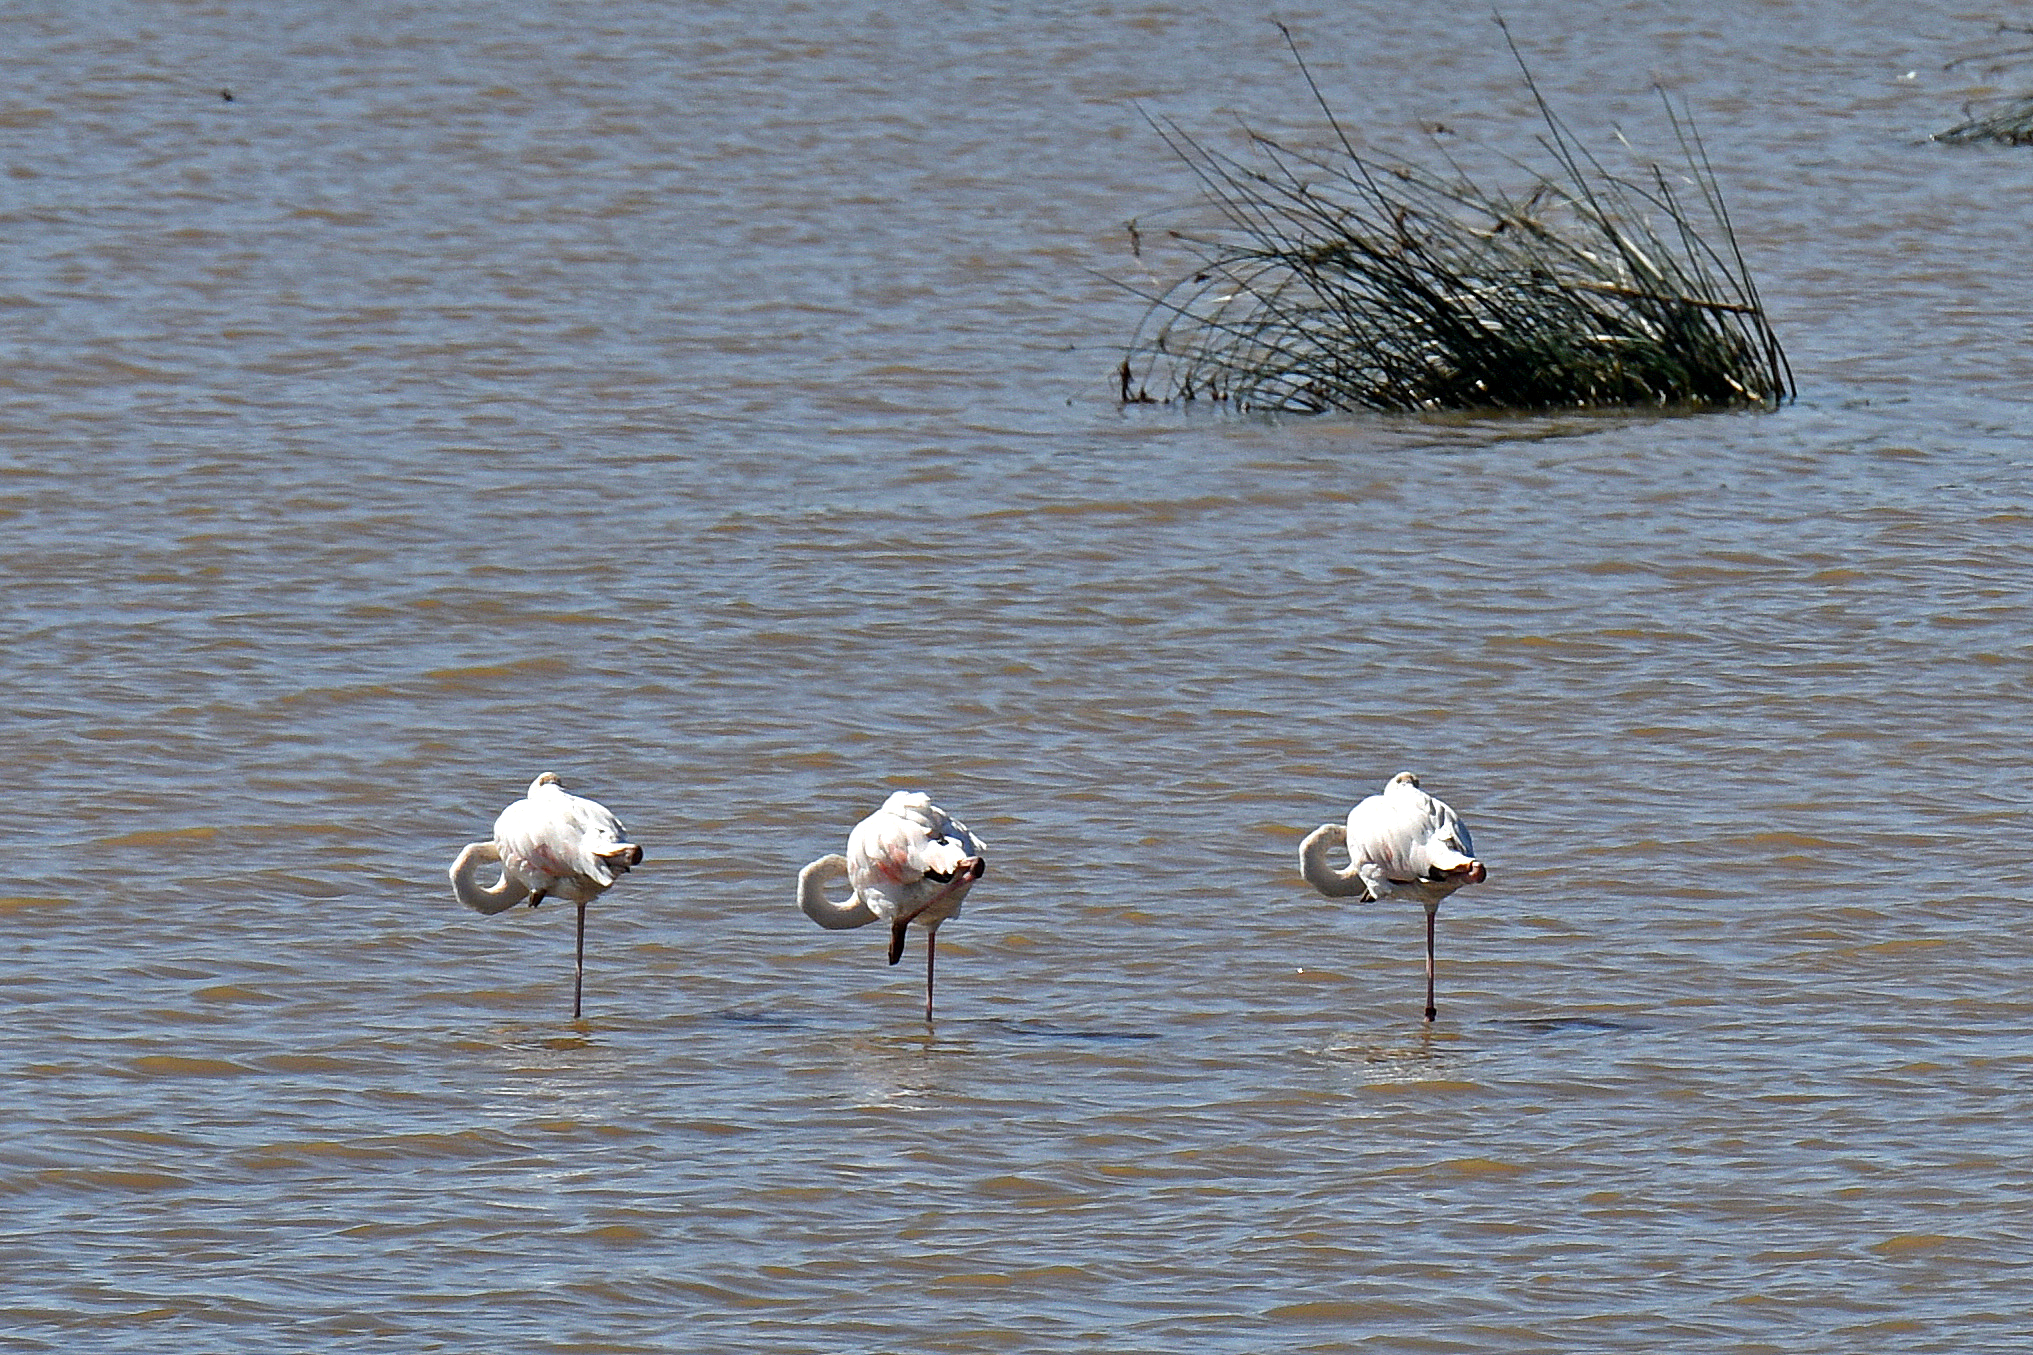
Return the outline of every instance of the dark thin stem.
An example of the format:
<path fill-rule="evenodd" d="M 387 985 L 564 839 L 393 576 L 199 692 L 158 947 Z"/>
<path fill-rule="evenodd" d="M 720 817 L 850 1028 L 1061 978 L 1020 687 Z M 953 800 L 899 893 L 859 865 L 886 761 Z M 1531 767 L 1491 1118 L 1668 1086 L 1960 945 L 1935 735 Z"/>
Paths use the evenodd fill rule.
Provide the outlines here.
<path fill-rule="evenodd" d="M 1438 1017 L 1435 1002 L 1436 976 L 1435 939 L 1436 911 L 1429 908 L 1426 917 L 1426 964 L 1427 992 L 1424 1016 L 1429 1023 Z"/>
<path fill-rule="evenodd" d="M 575 979 L 573 1017 L 575 1021 L 581 1019 L 581 1000 L 583 984 L 585 928 L 587 905 L 586 901 L 582 900 L 577 903 L 577 932 L 575 954 Z"/>

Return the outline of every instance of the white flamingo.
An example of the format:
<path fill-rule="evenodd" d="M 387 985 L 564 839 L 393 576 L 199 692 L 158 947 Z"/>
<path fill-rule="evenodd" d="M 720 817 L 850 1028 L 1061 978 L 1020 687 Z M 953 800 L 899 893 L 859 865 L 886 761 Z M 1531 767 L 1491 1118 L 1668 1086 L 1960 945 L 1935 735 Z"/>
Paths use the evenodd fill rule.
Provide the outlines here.
<path fill-rule="evenodd" d="M 1345 824 L 1324 824 L 1301 841 L 1300 872 L 1323 896 L 1373 901 L 1405 894 L 1419 899 L 1426 907 L 1426 1020 L 1435 1020 L 1435 916 L 1440 902 L 1458 888 L 1485 880 L 1486 868 L 1474 857 L 1471 836 L 1448 805 L 1421 790 L 1416 775 L 1403 771 L 1387 782 L 1381 793 L 1364 799 L 1351 810 Z M 1328 848 L 1337 845 L 1346 847 L 1351 864 L 1344 870 L 1335 870 L 1327 860 Z"/>
<path fill-rule="evenodd" d="M 908 925 L 917 922 L 926 934 L 926 1021 L 931 1022 L 937 928 L 959 913 L 964 897 L 986 870 L 981 841 L 922 793 L 898 791 L 850 832 L 847 855 L 830 854 L 810 863 L 798 875 L 798 901 L 804 913 L 825 929 L 858 928 L 880 919 L 890 923 L 889 964 L 896 965 L 901 957 Z M 828 880 L 843 877 L 853 891 L 846 902 L 834 902 L 825 895 Z"/>
<path fill-rule="evenodd" d="M 504 809 L 495 822 L 492 841 L 467 844 L 450 868 L 450 879 L 460 903 L 489 916 L 525 901 L 533 908 L 551 894 L 577 903 L 577 935 L 573 1019 L 580 1019 L 586 905 L 644 858 L 641 848 L 626 841 L 623 825 L 603 804 L 565 792 L 557 775 L 547 771 L 534 779 L 525 797 Z M 478 884 L 479 867 L 491 861 L 501 863 L 500 877 L 491 887 Z"/>

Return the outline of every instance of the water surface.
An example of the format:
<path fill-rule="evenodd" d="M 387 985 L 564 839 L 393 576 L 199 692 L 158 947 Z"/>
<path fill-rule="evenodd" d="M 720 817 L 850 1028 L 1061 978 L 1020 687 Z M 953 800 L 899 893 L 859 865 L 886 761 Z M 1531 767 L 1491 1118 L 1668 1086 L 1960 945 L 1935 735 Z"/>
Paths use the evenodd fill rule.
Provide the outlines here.
<path fill-rule="evenodd" d="M 2029 868 L 2021 864 L 2030 530 L 2023 249 L 2033 153 L 1928 146 L 1983 76 L 1941 64 L 1991 40 L 1984 19 L 1915 5 L 1506 6 L 1543 89 L 1583 135 L 1664 148 L 1654 76 L 1695 111 L 1804 393 L 1777 415 L 1265 420 L 1114 405 L 1109 378 L 1137 315 L 1125 222 L 1192 199 L 1138 110 L 1220 136 L 1235 116 L 1304 134 L 1310 106 L 1266 14 L 1223 4 L 873 6 L 221 4 L 13 9 L 0 119 L 5 738 L 15 776 L 0 1188 L 0 1349 L 34 1351 L 523 1349 L 529 1351 L 2012 1350 L 2028 1324 Z M 1280 10 L 1361 136 L 1416 153 L 1423 125 L 1528 155 L 1531 108 L 1482 8 Z M 918 944 L 891 970 L 873 933 L 821 933 L 792 904 L 794 872 L 897 787 L 925 788 L 988 839 L 991 872 L 943 938 L 937 1026 L 919 1019 Z M 617 810 L 650 859 L 592 910 L 585 1022 L 570 1022 L 570 909 L 466 914 L 443 877 L 452 855 L 543 769 Z M 1419 910 L 1329 904 L 1297 881 L 1297 839 L 1407 767 L 1463 813 L 1491 876 L 1441 911 L 1439 1022 L 1423 1024 Z"/>

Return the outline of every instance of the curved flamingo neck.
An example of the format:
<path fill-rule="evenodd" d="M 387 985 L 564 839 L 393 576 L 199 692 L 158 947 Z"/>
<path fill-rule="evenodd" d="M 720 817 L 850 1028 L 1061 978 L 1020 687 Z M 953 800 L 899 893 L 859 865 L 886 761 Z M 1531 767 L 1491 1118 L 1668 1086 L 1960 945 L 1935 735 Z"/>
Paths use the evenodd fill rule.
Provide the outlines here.
<path fill-rule="evenodd" d="M 528 897 L 530 891 L 505 870 L 493 886 L 482 886 L 478 879 L 479 868 L 484 864 L 501 861 L 501 853 L 494 842 L 470 843 L 460 853 L 450 870 L 450 877 L 456 896 L 461 903 L 478 912 L 491 915 L 506 910 Z"/>
<path fill-rule="evenodd" d="M 798 879 L 798 901 L 803 912 L 821 927 L 832 930 L 856 928 L 874 922 L 877 916 L 856 890 L 845 902 L 836 902 L 826 896 L 827 883 L 836 877 L 843 882 L 849 882 L 848 859 L 838 854 L 830 854 L 814 861 L 800 871 Z"/>
<path fill-rule="evenodd" d="M 1344 824 L 1330 823 L 1321 826 L 1303 840 L 1300 849 L 1300 864 L 1303 877 L 1322 895 L 1333 898 L 1369 898 L 1369 890 L 1353 862 L 1344 870 L 1336 870 L 1328 860 L 1328 848 L 1337 846 L 1345 848 L 1347 844 L 1347 831 Z"/>

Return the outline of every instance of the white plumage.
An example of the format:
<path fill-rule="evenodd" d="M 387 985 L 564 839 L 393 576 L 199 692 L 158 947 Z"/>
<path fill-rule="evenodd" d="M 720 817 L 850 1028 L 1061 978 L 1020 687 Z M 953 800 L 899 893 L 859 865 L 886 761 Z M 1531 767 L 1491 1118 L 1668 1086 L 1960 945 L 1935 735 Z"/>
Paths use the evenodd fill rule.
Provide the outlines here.
<path fill-rule="evenodd" d="M 470 908 L 491 916 L 526 900 L 533 907 L 553 895 L 576 903 L 578 918 L 573 1018 L 580 1018 L 586 905 L 643 859 L 642 848 L 626 841 L 625 829 L 613 813 L 598 802 L 566 792 L 556 774 L 545 771 L 533 780 L 525 797 L 504 809 L 495 822 L 492 841 L 467 844 L 449 872 L 457 899 Z M 481 865 L 499 861 L 502 873 L 492 886 L 480 886 L 477 876 Z"/>
<path fill-rule="evenodd" d="M 908 925 L 916 922 L 926 934 L 926 1020 L 931 1021 L 937 927 L 959 913 L 966 894 L 986 870 L 982 841 L 920 792 L 897 792 L 850 832 L 847 855 L 830 854 L 810 863 L 799 874 L 798 897 L 802 910 L 822 927 L 836 930 L 863 926 L 881 919 L 890 923 L 889 964 L 900 961 Z M 844 878 L 853 892 L 844 903 L 826 898 L 826 884 L 833 878 Z"/>
<path fill-rule="evenodd" d="M 1434 1020 L 1434 923 L 1439 903 L 1458 888 L 1485 880 L 1486 868 L 1474 857 L 1471 837 L 1450 806 L 1421 790 L 1416 775 L 1403 771 L 1387 782 L 1382 792 L 1364 799 L 1351 810 L 1345 824 L 1324 824 L 1301 841 L 1300 866 L 1303 877 L 1323 895 L 1372 901 L 1407 894 L 1422 901 L 1427 913 L 1427 986 L 1426 1019 Z M 1345 845 L 1349 856 L 1348 868 L 1337 870 L 1326 860 L 1329 847 Z"/>

